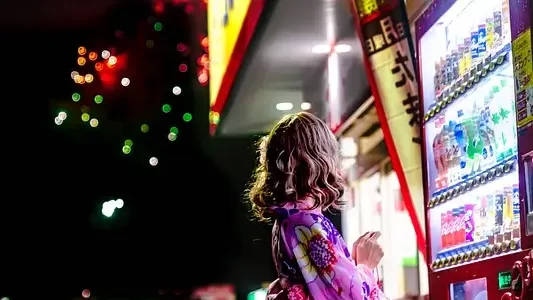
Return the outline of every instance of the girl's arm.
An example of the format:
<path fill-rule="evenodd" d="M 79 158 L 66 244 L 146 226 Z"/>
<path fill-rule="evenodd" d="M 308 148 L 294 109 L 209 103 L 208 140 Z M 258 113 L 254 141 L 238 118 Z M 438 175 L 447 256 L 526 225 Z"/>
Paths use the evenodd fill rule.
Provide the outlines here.
<path fill-rule="evenodd" d="M 362 265 L 356 266 L 338 232 L 329 221 L 322 216 L 310 213 L 300 212 L 289 217 L 282 225 L 281 231 L 287 252 L 292 253 L 297 261 L 310 293 L 313 299 L 318 300 L 352 299 L 357 300 L 380 300 L 387 299 L 379 288 L 375 277 L 370 269 Z"/>

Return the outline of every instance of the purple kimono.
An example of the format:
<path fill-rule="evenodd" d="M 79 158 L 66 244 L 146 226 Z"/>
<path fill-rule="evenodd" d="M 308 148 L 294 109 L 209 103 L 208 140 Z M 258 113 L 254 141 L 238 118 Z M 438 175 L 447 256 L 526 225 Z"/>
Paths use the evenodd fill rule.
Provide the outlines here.
<path fill-rule="evenodd" d="M 370 269 L 362 265 L 356 266 L 343 239 L 332 223 L 324 216 L 320 210 L 308 210 L 305 203 L 286 205 L 282 207 L 273 207 L 272 210 L 277 217 L 273 229 L 272 248 L 274 260 L 279 277 L 269 288 L 268 299 L 321 300 L 347 299 L 366 300 L 382 300 L 387 299 L 379 288 L 375 277 Z"/>

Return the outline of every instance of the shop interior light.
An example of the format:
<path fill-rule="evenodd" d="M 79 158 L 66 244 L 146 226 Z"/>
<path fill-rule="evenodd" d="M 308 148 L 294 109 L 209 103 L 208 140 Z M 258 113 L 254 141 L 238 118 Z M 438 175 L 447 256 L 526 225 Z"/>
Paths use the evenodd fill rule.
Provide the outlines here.
<path fill-rule="evenodd" d="M 350 52 L 352 50 L 352 46 L 351 46 L 347 44 L 337 44 L 336 46 L 335 44 L 334 50 L 339 53 L 343 53 Z"/>
<path fill-rule="evenodd" d="M 312 52 L 318 54 L 327 54 L 331 51 L 331 47 L 329 45 L 323 44 L 319 44 L 321 45 L 317 45 L 312 48 Z"/>
<path fill-rule="evenodd" d="M 305 110 L 304 111 L 311 109 L 311 103 L 307 102 L 303 102 L 302 104 L 301 102 L 301 110 Z"/>
<path fill-rule="evenodd" d="M 280 111 L 288 111 L 292 109 L 293 109 L 293 104 L 290 102 L 281 102 L 276 104 L 276 109 Z"/>

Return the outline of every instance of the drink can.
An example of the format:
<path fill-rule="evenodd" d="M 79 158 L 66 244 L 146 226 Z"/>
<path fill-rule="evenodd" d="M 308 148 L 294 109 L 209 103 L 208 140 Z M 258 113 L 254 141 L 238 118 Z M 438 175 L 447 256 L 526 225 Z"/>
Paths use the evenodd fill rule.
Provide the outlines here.
<path fill-rule="evenodd" d="M 497 191 L 494 196 L 494 228 L 493 232 L 495 233 L 499 233 L 503 229 L 504 215 L 503 206 L 504 208 L 504 196 L 503 191 Z"/>
<path fill-rule="evenodd" d="M 515 183 L 512 187 L 512 205 L 513 219 L 513 223 L 519 224 L 520 220 L 520 206 L 519 189 L 519 185 Z"/>

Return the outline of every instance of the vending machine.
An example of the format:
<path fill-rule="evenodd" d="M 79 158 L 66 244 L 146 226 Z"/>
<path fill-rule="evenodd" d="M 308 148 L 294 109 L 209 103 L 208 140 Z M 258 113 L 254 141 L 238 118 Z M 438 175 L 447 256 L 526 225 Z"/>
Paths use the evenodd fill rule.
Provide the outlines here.
<path fill-rule="evenodd" d="M 531 0 L 434 0 L 415 22 L 418 63 L 420 109 L 423 113 L 422 136 L 426 206 L 430 300 L 468 300 L 533 299 L 533 253 L 529 253 L 533 245 L 533 94 L 531 32 Z"/>

